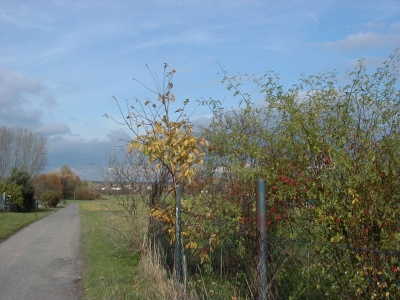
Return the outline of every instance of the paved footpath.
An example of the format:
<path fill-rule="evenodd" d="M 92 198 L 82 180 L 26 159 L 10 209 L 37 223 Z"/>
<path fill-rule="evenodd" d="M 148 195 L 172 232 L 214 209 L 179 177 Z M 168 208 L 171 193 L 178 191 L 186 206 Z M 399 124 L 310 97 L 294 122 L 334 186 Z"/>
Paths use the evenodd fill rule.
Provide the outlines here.
<path fill-rule="evenodd" d="M 80 299 L 81 291 L 80 278 L 83 268 L 83 258 L 81 250 L 81 223 L 77 204 L 71 204 L 24 228 L 0 244 L 0 300 L 71 300 Z"/>

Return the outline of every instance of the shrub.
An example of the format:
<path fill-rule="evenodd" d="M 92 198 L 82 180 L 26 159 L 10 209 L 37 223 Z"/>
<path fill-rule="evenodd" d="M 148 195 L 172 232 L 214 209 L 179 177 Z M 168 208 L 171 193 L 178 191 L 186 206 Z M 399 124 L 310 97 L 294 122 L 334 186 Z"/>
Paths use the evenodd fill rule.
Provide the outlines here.
<path fill-rule="evenodd" d="M 99 199 L 101 196 L 101 194 L 95 191 L 94 191 L 88 187 L 81 187 L 76 190 L 76 199 L 85 200 L 92 200 Z"/>
<path fill-rule="evenodd" d="M 41 199 L 42 202 L 51 207 L 56 207 L 60 201 L 60 199 L 59 194 L 55 191 L 47 191 L 42 194 Z"/>
<path fill-rule="evenodd" d="M 0 186 L 0 193 L 6 193 L 7 195 L 11 195 L 11 200 L 12 202 L 17 204 L 20 208 L 23 207 L 24 202 L 23 187 L 23 186 L 15 184 L 16 183 L 9 183 L 6 185 Z"/>
<path fill-rule="evenodd" d="M 25 171 L 14 168 L 11 172 L 9 177 L 5 178 L 3 189 L 2 187 L 2 192 L 6 192 L 8 194 L 12 196 L 12 201 L 17 203 L 20 211 L 29 212 L 32 210 L 34 201 L 33 197 L 34 191 L 33 187 L 31 183 L 30 175 Z"/>

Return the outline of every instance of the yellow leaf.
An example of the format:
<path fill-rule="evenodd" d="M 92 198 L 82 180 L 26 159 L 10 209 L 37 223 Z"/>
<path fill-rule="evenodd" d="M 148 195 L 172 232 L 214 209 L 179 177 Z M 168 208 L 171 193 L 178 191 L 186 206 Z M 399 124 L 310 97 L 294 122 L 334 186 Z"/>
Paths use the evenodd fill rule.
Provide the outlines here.
<path fill-rule="evenodd" d="M 159 217 L 159 216 L 163 215 L 163 212 L 160 210 L 156 210 L 152 212 L 151 215 L 155 217 Z"/>
<path fill-rule="evenodd" d="M 192 241 L 191 241 L 184 247 L 187 249 L 195 249 L 199 246 L 198 245 L 196 242 Z"/>

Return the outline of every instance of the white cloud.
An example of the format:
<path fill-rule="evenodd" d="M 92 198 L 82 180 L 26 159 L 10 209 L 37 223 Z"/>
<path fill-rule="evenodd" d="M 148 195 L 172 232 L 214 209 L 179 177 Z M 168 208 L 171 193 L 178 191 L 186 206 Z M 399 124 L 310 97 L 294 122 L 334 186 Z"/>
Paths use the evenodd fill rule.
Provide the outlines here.
<path fill-rule="evenodd" d="M 43 83 L 40 79 L 29 79 L 20 72 L 3 68 L 0 68 L 0 126 L 15 127 L 24 127 L 32 129 L 38 127 L 41 123 L 43 112 L 32 104 L 29 100 L 30 97 L 36 98 L 41 96 L 46 89 Z"/>
<path fill-rule="evenodd" d="M 42 81 L 38 79 L 30 79 L 26 77 L 20 72 L 3 68 L 0 68 L 0 84 L 1 88 L 0 93 L 0 106 L 12 105 L 14 106 L 23 104 L 27 102 L 26 95 L 27 94 L 39 95 L 46 89 Z"/>
<path fill-rule="evenodd" d="M 365 65 L 372 68 L 376 68 L 381 67 L 386 58 L 382 57 L 374 56 L 365 56 L 367 57 L 363 57 Z M 350 61 L 349 59 L 349 64 L 352 68 L 356 68 L 359 64 L 359 59 L 351 59 Z"/>
<path fill-rule="evenodd" d="M 339 40 L 335 41 L 329 41 L 324 43 L 326 47 L 331 47 L 338 48 L 344 50 L 372 49 L 390 46 L 392 43 L 394 48 L 396 44 L 400 39 L 400 33 L 395 33 L 379 34 L 372 32 L 359 32 L 361 33 L 347 35 L 344 39 Z"/>
<path fill-rule="evenodd" d="M 48 123 L 36 129 L 35 131 L 40 132 L 44 134 L 44 136 L 51 136 L 58 135 L 62 135 L 70 133 L 70 128 L 67 124 L 60 122 L 51 122 L 53 123 Z"/>
<path fill-rule="evenodd" d="M 40 78 L 30 78 L 18 71 L 8 69 L 4 68 L 0 68 L 0 126 L 13 127 L 20 127 L 38 131 L 41 127 L 47 130 L 55 124 L 43 124 L 43 119 L 45 112 L 57 106 L 58 104 L 56 97 L 52 94 L 48 88 Z M 60 129 L 53 128 L 52 130 L 56 132 Z M 66 132 L 64 130 L 60 132 Z"/>

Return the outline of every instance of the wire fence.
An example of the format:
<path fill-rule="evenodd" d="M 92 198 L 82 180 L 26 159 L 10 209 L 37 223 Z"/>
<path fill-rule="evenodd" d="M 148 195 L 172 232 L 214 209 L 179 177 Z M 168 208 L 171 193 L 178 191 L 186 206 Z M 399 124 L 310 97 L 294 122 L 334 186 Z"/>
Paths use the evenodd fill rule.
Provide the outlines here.
<path fill-rule="evenodd" d="M 182 273 L 177 279 L 186 283 L 200 274 L 207 279 L 201 284 L 214 284 L 218 281 L 234 285 L 235 295 L 210 299 L 267 299 L 271 300 L 284 299 L 400 299 L 400 254 L 399 250 L 381 251 L 336 243 L 314 242 L 299 225 L 299 231 L 291 235 L 283 228 L 272 228 L 268 220 L 268 213 L 259 213 L 255 200 L 256 194 L 247 196 L 241 206 L 235 206 L 235 202 L 228 199 L 220 202 L 215 198 L 203 197 L 201 205 L 192 210 L 188 202 L 183 206 L 181 219 L 182 261 L 178 262 L 182 265 Z M 175 206 L 169 205 L 170 212 L 166 211 L 155 213 L 153 228 L 157 228 L 153 233 L 165 254 L 166 264 L 172 272 L 177 263 L 175 257 L 176 250 L 175 229 Z M 260 231 L 258 215 L 264 218 L 262 227 L 270 227 L 266 234 Z M 297 213 L 297 208 L 289 208 Z M 237 217 L 238 209 L 242 217 Z M 263 195 L 260 200 L 266 201 Z"/>
<path fill-rule="evenodd" d="M 203 221 L 197 223 L 198 216 L 188 214 L 182 223 L 183 257 L 184 258 L 182 280 L 184 276 L 191 278 L 200 272 L 203 276 L 222 279 L 233 278 L 239 283 L 242 297 L 238 299 L 332 299 L 400 299 L 400 252 L 394 251 L 380 251 L 353 247 L 339 244 L 319 243 L 303 240 L 282 238 L 257 234 L 257 230 L 246 225 L 234 226 L 233 222 L 219 218 L 213 218 L 209 220 L 210 227 L 219 228 L 225 233 L 218 232 L 219 237 L 217 242 L 215 233 L 207 232 L 203 227 Z M 175 245 L 166 235 L 159 235 L 164 241 L 164 250 L 169 248 L 167 258 L 173 272 Z M 195 231 L 199 236 L 198 243 L 201 235 L 203 244 L 198 244 L 191 248 L 194 238 L 188 235 L 189 231 Z M 169 226 L 158 224 L 165 231 Z"/>
<path fill-rule="evenodd" d="M 267 237 L 265 242 L 268 249 L 260 263 L 265 263 L 267 271 L 267 286 L 260 299 L 400 299 L 400 252 L 382 252 L 365 249 L 360 249 L 349 246 L 328 244 L 322 244 L 305 241 Z"/>

